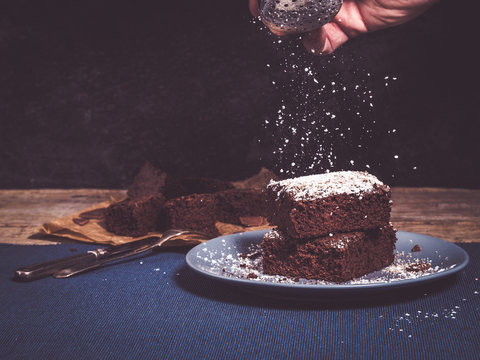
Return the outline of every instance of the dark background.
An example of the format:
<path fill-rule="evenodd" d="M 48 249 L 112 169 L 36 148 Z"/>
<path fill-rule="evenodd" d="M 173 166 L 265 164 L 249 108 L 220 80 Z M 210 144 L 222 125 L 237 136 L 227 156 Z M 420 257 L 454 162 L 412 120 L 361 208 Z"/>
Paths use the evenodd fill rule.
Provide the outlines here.
<path fill-rule="evenodd" d="M 480 188 L 478 164 L 480 106 L 478 39 L 478 5 L 471 1 L 441 1 L 421 17 L 407 24 L 354 39 L 331 56 L 318 58 L 299 50 L 297 38 L 286 39 L 282 45 L 275 44 L 275 38 L 250 19 L 246 0 L 128 1 L 54 1 L 20 0 L 0 2 L 0 188 L 76 187 L 125 188 L 146 159 L 174 173 L 236 179 L 254 174 L 262 165 L 278 172 L 296 159 L 295 176 L 310 172 L 295 155 L 295 146 L 281 156 L 273 153 L 287 128 L 271 128 L 281 102 L 294 103 L 308 91 L 300 78 L 298 86 L 286 86 L 298 73 L 284 72 L 283 59 L 293 49 L 301 66 L 311 66 L 325 84 L 335 81 L 348 85 L 361 84 L 375 93 L 375 107 L 360 120 L 373 132 L 365 138 L 364 126 L 349 126 L 359 120 L 350 116 L 349 104 L 359 104 L 359 98 L 349 92 L 342 97 L 316 98 L 337 110 L 343 128 L 352 127 L 345 140 L 316 134 L 320 143 L 332 143 L 338 159 L 332 169 L 363 169 L 370 163 L 371 171 L 391 185 Z M 385 87 L 385 75 L 399 79 Z M 321 163 L 313 172 L 324 171 L 327 163 Z M 360 153 L 355 147 L 360 140 L 365 144 Z"/>

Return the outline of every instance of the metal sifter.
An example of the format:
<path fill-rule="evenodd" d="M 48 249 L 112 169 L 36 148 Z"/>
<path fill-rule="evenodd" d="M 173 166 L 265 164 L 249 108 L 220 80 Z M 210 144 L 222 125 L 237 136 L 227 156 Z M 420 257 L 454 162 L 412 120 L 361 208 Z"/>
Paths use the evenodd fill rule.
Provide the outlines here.
<path fill-rule="evenodd" d="M 285 34 L 300 33 L 308 32 L 318 28 L 332 20 L 338 12 L 342 4 L 342 0 L 260 0 L 260 15 L 264 23 L 277 33 Z"/>

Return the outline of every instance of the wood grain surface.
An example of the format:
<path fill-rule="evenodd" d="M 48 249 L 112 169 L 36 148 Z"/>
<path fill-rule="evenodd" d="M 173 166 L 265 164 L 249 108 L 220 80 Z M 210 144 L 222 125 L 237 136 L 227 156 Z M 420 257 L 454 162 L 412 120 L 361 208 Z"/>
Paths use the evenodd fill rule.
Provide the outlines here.
<path fill-rule="evenodd" d="M 435 188 L 393 188 L 393 198 L 392 221 L 396 229 L 432 235 L 449 241 L 462 242 L 480 242 L 480 190 L 451 189 Z M 117 199 L 125 196 L 125 191 L 118 190 L 85 189 L 65 190 L 0 190 L 0 243 L 45 245 L 72 241 L 54 237 L 34 235 L 40 225 L 55 218 L 60 217 L 77 212 L 94 204 L 113 198 Z"/>
<path fill-rule="evenodd" d="M 393 198 L 392 221 L 396 229 L 432 235 L 452 242 L 480 242 L 480 190 L 451 189 L 437 188 L 393 188 L 392 192 Z"/>
<path fill-rule="evenodd" d="M 61 242 L 74 242 L 72 241 L 50 236 L 32 236 L 42 224 L 56 218 L 75 213 L 94 204 L 111 199 L 112 198 L 117 199 L 125 196 L 126 191 L 116 190 L 84 189 L 66 190 L 47 189 L 49 190 L 0 190 L 0 243 L 21 244 L 55 244 Z"/>

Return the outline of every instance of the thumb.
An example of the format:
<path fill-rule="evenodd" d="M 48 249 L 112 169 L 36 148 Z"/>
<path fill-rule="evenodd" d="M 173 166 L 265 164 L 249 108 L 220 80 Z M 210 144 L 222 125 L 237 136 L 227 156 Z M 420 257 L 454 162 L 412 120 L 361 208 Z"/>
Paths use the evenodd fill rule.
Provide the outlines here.
<path fill-rule="evenodd" d="M 249 7 L 251 14 L 255 17 L 259 16 L 260 14 L 258 0 L 249 0 Z"/>

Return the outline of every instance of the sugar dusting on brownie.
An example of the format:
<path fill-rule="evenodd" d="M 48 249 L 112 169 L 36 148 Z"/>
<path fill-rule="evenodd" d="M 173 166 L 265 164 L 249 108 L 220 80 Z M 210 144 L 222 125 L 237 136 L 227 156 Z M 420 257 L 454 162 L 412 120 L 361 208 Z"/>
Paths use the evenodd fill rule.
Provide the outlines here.
<path fill-rule="evenodd" d="M 365 192 L 369 192 L 380 186 L 384 186 L 388 189 L 378 178 L 366 172 L 352 171 L 341 171 L 339 172 L 334 172 L 300 177 L 278 181 L 271 181 L 268 186 L 272 190 L 276 191 L 279 196 L 284 192 L 293 196 L 295 200 L 312 200 L 342 194 L 360 194 Z"/>

